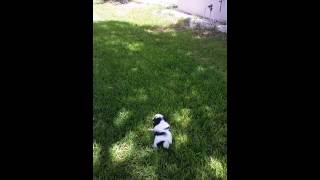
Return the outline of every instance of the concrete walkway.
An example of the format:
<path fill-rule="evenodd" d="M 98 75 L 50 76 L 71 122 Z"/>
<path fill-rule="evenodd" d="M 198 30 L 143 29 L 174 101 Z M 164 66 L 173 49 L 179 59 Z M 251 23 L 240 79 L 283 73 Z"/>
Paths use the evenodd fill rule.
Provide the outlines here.
<path fill-rule="evenodd" d="M 133 0 L 133 1 L 142 3 L 147 4 L 154 4 L 158 5 L 167 6 L 176 5 L 178 1 L 179 0 Z"/>

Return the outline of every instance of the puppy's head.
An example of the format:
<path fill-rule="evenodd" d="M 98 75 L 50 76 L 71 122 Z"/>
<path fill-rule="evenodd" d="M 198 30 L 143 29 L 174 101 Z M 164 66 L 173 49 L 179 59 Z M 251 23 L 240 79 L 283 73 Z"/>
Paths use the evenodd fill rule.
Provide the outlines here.
<path fill-rule="evenodd" d="M 153 125 L 154 127 L 159 124 L 162 120 L 165 121 L 166 121 L 164 116 L 161 114 L 156 114 L 153 119 Z"/>

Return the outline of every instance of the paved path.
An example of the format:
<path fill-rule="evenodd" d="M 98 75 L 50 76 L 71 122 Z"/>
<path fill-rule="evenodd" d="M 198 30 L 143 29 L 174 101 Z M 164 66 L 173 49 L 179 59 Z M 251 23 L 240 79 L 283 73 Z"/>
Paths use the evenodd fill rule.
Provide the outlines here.
<path fill-rule="evenodd" d="M 134 1 L 147 4 L 156 4 L 166 6 L 175 4 L 176 5 L 178 1 L 179 0 L 134 0 Z"/>

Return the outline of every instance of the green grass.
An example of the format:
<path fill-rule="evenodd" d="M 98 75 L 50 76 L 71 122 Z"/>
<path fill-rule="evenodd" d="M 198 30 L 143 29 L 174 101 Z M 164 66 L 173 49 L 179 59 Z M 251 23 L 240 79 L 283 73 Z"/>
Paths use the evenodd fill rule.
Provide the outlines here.
<path fill-rule="evenodd" d="M 112 10 L 116 11 L 116 7 L 110 7 L 100 5 L 95 7 L 94 12 L 105 18 L 104 21 L 94 22 L 93 28 L 94 32 L 94 55 L 93 59 L 94 67 L 94 92 L 93 149 L 94 179 L 227 179 L 227 137 L 227 121 L 227 67 L 226 44 L 223 40 L 212 37 L 205 38 L 190 30 L 176 30 L 168 27 L 170 20 L 157 21 L 158 17 L 152 16 L 150 9 L 140 9 L 130 13 L 130 17 L 125 17 L 112 14 Z M 152 116 L 157 113 L 162 113 L 168 116 L 173 135 L 173 144 L 168 151 L 162 150 L 156 150 L 152 148 L 153 136 L 147 129 L 152 127 Z M 111 11 L 106 14 L 99 14 L 99 8 Z"/>

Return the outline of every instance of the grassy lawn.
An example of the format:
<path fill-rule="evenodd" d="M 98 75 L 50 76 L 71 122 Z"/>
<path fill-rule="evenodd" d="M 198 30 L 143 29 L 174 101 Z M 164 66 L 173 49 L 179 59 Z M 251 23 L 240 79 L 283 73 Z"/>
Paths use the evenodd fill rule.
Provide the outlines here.
<path fill-rule="evenodd" d="M 227 68 L 226 41 L 213 37 L 204 37 L 191 30 L 175 29 L 170 26 L 175 20 L 168 18 L 160 18 L 152 14 L 162 8 L 157 6 L 141 7 L 132 7 L 116 6 L 109 4 L 94 5 L 94 16 L 101 21 L 95 21 L 93 26 L 94 32 L 94 55 L 93 59 L 94 67 L 94 103 L 93 138 L 94 179 L 227 179 L 227 124 Z M 168 151 L 152 149 L 153 135 L 148 130 L 152 125 L 152 116 L 157 113 L 162 113 L 167 116 L 171 125 L 173 137 L 173 144 Z"/>

